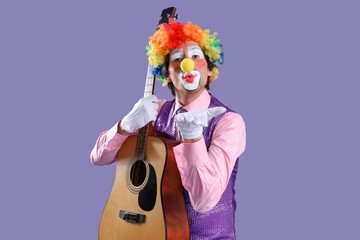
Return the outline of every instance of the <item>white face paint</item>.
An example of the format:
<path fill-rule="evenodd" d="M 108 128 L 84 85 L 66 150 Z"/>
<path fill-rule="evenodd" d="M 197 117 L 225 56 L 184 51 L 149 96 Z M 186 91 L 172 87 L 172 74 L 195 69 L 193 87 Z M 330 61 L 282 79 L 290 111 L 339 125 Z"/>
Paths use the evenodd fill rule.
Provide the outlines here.
<path fill-rule="evenodd" d="M 204 59 L 204 55 L 200 47 L 195 45 L 196 46 L 189 46 L 188 49 L 188 54 L 189 58 L 197 58 Z"/>
<path fill-rule="evenodd" d="M 171 61 L 181 61 L 184 57 L 184 53 L 183 49 L 179 49 L 171 53 L 170 58 Z"/>
<path fill-rule="evenodd" d="M 189 73 L 185 73 L 181 71 L 177 74 L 177 76 L 183 86 L 185 90 L 191 91 L 197 89 L 199 85 L 201 77 L 201 75 L 200 71 L 196 70 L 194 70 Z"/>
<path fill-rule="evenodd" d="M 199 85 L 201 77 L 201 75 L 200 71 L 194 69 L 194 70 L 189 73 L 179 72 L 178 77 L 180 81 L 184 88 L 185 89 L 189 91 L 197 89 Z M 194 45 L 188 47 L 187 52 L 188 57 L 192 59 L 193 58 L 204 58 L 203 52 L 199 46 Z"/>
<path fill-rule="evenodd" d="M 180 70 L 177 74 L 177 76 L 184 89 L 190 91 L 195 90 L 199 87 L 201 76 L 201 75 L 200 71 L 194 69 L 194 70 L 189 73 L 184 72 Z M 193 58 L 200 58 L 204 59 L 204 55 L 200 47 L 195 45 L 191 46 L 189 46 L 187 50 L 187 56 L 192 59 Z M 170 56 L 170 60 L 174 62 L 178 61 L 182 61 L 184 58 L 184 53 L 183 49 L 180 49 L 173 51 Z"/>

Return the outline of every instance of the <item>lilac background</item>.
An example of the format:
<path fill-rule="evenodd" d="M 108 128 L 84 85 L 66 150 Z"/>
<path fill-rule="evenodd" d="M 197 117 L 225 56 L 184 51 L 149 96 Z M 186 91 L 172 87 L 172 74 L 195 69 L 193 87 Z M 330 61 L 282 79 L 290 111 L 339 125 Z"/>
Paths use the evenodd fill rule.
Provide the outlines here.
<path fill-rule="evenodd" d="M 181 23 L 188 20 L 212 31 L 217 31 L 224 46 L 225 64 L 220 67 L 220 77 L 212 86 L 211 92 L 243 116 L 247 131 L 247 148 L 241 159 L 236 187 L 238 207 L 236 214 L 237 238 L 245 240 L 277 240 L 360 239 L 359 152 L 359 113 L 359 3 L 355 1 L 308 0 L 296 1 L 223 1 L 217 5 L 203 4 L 210 1 L 159 1 L 87 1 L 83 0 L 43 1 L 16 1 L 2 0 L 0 4 L 0 52 L 1 156 L 0 179 L 1 189 L 0 222 L 2 239 L 96 239 L 101 214 L 112 186 L 115 174 L 115 166 L 97 167 L 91 165 L 89 155 L 98 135 L 124 116 L 142 95 L 147 64 L 145 48 L 162 8 L 177 6 Z M 155 90 L 157 97 L 171 99 L 169 91 L 158 84 Z"/>

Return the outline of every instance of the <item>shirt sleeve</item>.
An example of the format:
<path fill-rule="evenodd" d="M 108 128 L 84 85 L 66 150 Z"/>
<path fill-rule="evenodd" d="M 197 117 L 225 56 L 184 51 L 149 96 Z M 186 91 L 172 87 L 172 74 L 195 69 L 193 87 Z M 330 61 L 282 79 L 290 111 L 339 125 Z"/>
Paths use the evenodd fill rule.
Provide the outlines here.
<path fill-rule="evenodd" d="M 175 157 L 179 170 L 183 186 L 189 193 L 191 203 L 195 211 L 204 213 L 212 209 L 217 204 L 226 188 L 237 158 L 245 151 L 246 137 L 245 124 L 242 117 L 238 113 L 228 112 L 218 123 L 213 133 L 209 149 L 207 150 L 205 142 L 203 138 L 196 142 L 192 143 L 182 143 L 174 148 Z"/>
<path fill-rule="evenodd" d="M 114 125 L 111 129 L 100 134 L 92 151 L 90 155 L 91 163 L 92 161 L 93 165 L 100 166 L 112 164 L 116 159 L 117 153 L 122 145 L 124 143 L 128 136 L 122 135 L 118 132 L 118 128 L 121 121 L 120 121 Z"/>
<path fill-rule="evenodd" d="M 100 166 L 112 164 L 116 161 L 117 154 L 122 145 L 126 140 L 128 136 L 122 135 L 118 132 L 119 127 L 121 120 L 115 124 L 111 129 L 100 134 L 92 151 L 91 150 L 90 159 L 93 165 Z M 163 98 L 158 101 L 159 108 L 158 109 L 158 113 L 163 105 L 166 101 Z M 136 132 L 130 134 L 129 136 L 134 135 L 138 135 L 138 130 L 134 131 Z"/>

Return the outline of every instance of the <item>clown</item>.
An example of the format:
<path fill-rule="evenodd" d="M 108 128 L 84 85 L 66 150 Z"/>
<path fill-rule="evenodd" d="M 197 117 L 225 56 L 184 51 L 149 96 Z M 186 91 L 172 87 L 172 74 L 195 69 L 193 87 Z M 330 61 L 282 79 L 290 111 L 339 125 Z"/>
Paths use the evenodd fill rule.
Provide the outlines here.
<path fill-rule="evenodd" d="M 158 30 L 151 36 L 149 44 L 146 48 L 150 63 L 154 68 L 152 72 L 156 77 L 169 87 L 175 99 L 171 101 L 160 100 L 154 95 L 140 99 L 129 113 L 111 129 L 100 135 L 91 154 L 91 160 L 94 165 L 105 165 L 115 162 L 117 153 L 128 135 L 135 134 L 140 129 L 151 121 L 155 130 L 162 133 L 165 137 L 180 141 L 180 144 L 173 148 L 184 191 L 184 197 L 190 228 L 191 239 L 235 239 L 235 228 L 234 219 L 236 206 L 235 202 L 234 189 L 239 156 L 244 152 L 246 136 L 244 122 L 241 116 L 233 111 L 208 92 L 210 84 L 216 80 L 219 74 L 218 65 L 223 63 L 223 57 L 222 46 L 215 33 L 211 35 L 208 29 L 204 30 L 190 22 L 183 24 L 170 19 L 169 24 L 162 24 Z"/>

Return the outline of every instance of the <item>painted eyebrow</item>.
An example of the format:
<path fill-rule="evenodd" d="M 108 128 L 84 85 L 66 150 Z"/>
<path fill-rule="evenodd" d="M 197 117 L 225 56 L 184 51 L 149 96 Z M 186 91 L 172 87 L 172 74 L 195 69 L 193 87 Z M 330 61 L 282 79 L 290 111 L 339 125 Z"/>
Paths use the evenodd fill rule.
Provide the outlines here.
<path fill-rule="evenodd" d="M 170 61 L 173 61 L 178 58 L 182 58 L 184 57 L 184 53 L 183 49 L 178 49 L 180 50 L 176 50 L 170 54 Z"/>
<path fill-rule="evenodd" d="M 200 47 L 195 45 L 196 46 L 190 46 L 188 47 L 188 51 L 196 49 L 197 50 L 201 50 L 201 48 Z"/>
<path fill-rule="evenodd" d="M 171 53 L 171 56 L 175 54 L 181 53 L 182 55 L 183 53 L 183 49 L 178 49 L 180 50 L 176 50 Z"/>

